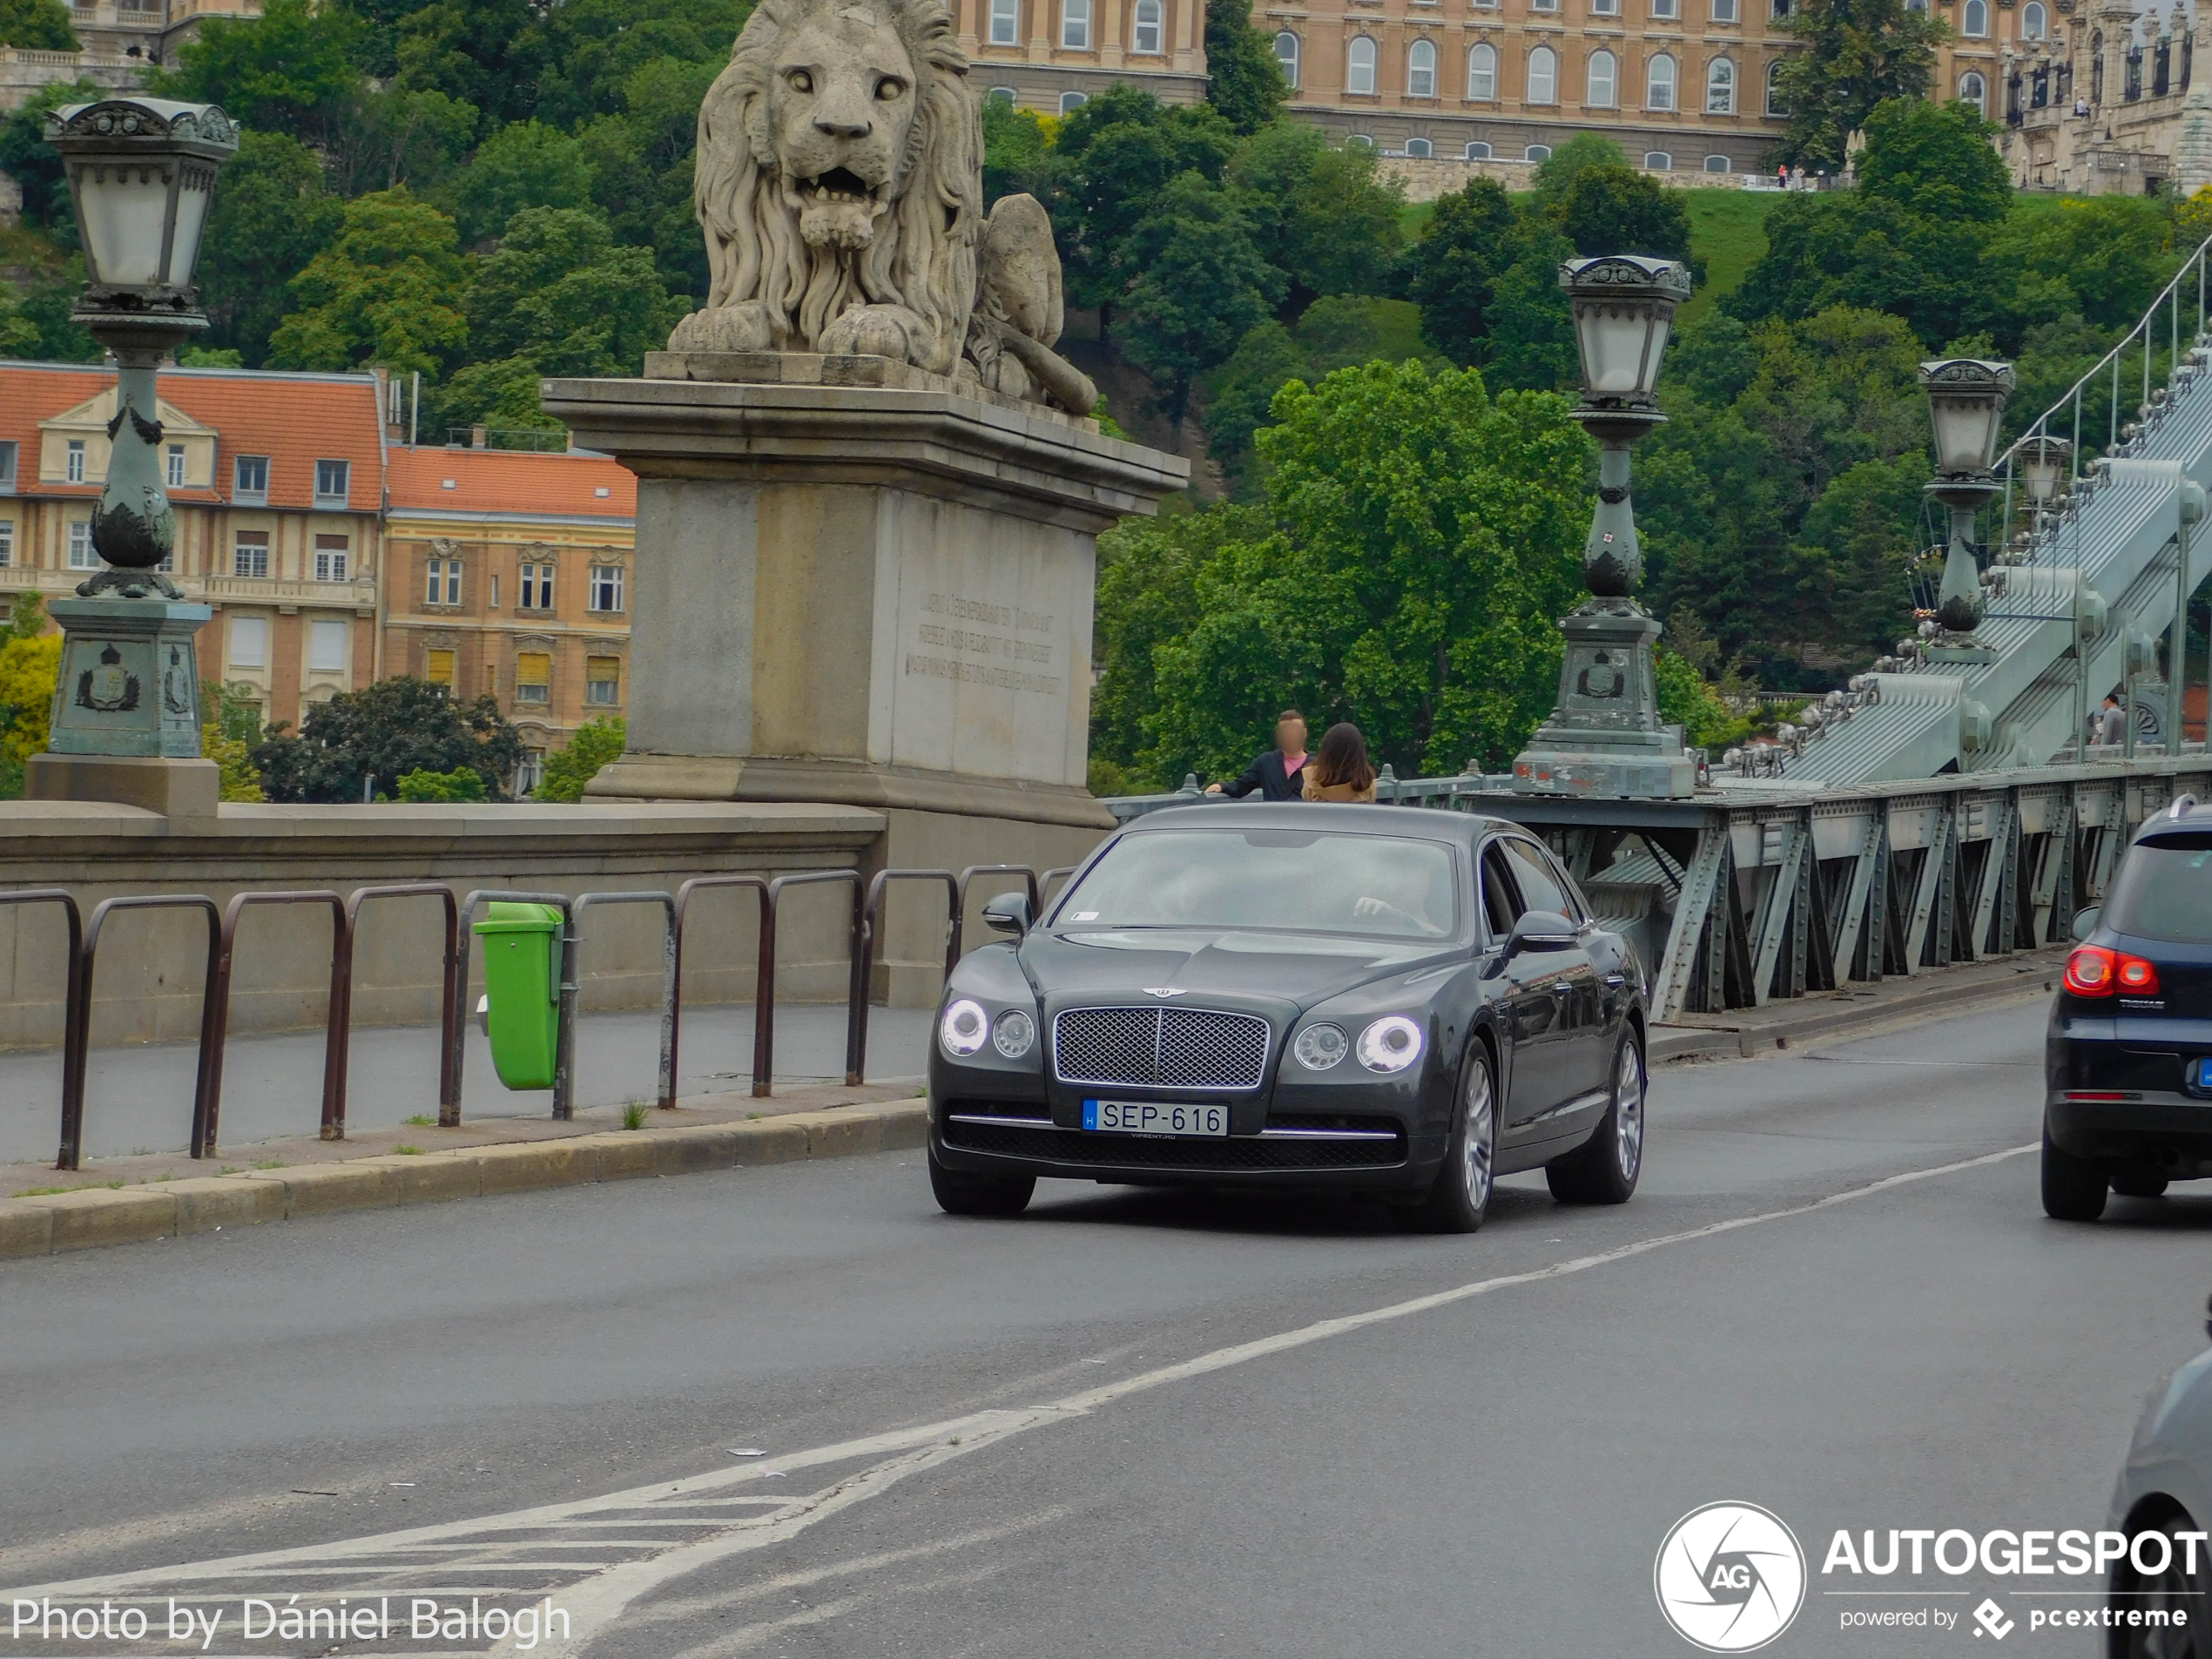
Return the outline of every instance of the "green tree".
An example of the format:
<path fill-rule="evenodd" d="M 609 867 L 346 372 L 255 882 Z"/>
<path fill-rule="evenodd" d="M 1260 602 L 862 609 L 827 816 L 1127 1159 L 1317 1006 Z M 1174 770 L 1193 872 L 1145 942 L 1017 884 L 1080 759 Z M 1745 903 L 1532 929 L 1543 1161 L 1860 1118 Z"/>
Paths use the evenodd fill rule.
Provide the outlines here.
<path fill-rule="evenodd" d="M 0 170 L 16 181 L 23 192 L 23 219 L 27 226 L 58 232 L 63 246 L 76 246 L 74 223 L 59 153 L 45 142 L 44 131 L 48 113 L 68 105 L 100 99 L 107 90 L 88 78 L 67 84 L 55 83 L 37 90 L 20 108 L 0 117 Z"/>
<path fill-rule="evenodd" d="M 22 798 L 25 763 L 47 748 L 51 708 L 57 680 L 63 640 L 58 633 L 49 634 L 43 601 L 34 593 L 17 596 L 4 626 L 0 626 L 0 800 Z"/>
<path fill-rule="evenodd" d="M 1008 194 L 1035 193 L 1047 190 L 1052 148 L 1051 135 L 1042 118 L 1035 111 L 1018 107 L 1001 91 L 994 91 L 985 97 L 981 111 L 984 144 L 983 181 L 987 203 Z"/>
<path fill-rule="evenodd" d="M 694 218 L 692 187 L 698 113 L 720 64 L 659 58 L 634 71 L 622 84 L 622 111 L 594 119 L 578 134 L 595 180 L 595 196 L 621 244 L 652 247 L 669 290 L 703 300 L 708 284 L 704 243 Z"/>
<path fill-rule="evenodd" d="M 516 214 L 527 208 L 584 209 L 593 207 L 595 179 L 583 147 L 578 138 L 534 120 L 506 125 L 484 143 L 448 187 L 443 204 L 452 210 L 463 246 L 472 246 L 500 234 Z"/>
<path fill-rule="evenodd" d="M 24 293 L 19 307 L 20 316 L 37 328 L 37 344 L 26 354 L 42 361 L 96 364 L 105 360 L 105 350 L 73 318 L 73 308 L 86 276 L 82 256 L 71 256 L 57 279 L 35 282 Z"/>
<path fill-rule="evenodd" d="M 345 7 L 314 5 L 311 0 L 267 0 L 260 16 L 253 17 L 210 17 L 201 24 L 199 34 L 179 49 L 176 66 L 155 71 L 151 84 L 162 96 L 195 102 L 215 102 L 251 131 L 286 132 L 302 138 L 324 139 L 362 78 L 354 56 L 365 35 L 361 21 Z"/>
<path fill-rule="evenodd" d="M 74 30 L 69 9 L 59 0 L 0 0 L 0 44 L 21 50 L 76 52 L 81 50 L 81 43 Z"/>
<path fill-rule="evenodd" d="M 1783 58 L 1775 85 L 1777 101 L 1788 121 L 1776 152 L 1782 160 L 1813 170 L 1841 171 L 1850 136 L 1868 125 L 1876 107 L 1891 99 L 1926 98 L 1932 81 L 1937 48 L 1951 37 L 1950 27 L 1925 7 L 1916 9 L 1906 0 L 1797 0 L 1790 15 L 1775 25 L 1804 47 Z"/>
<path fill-rule="evenodd" d="M 1507 261 L 1495 283 L 1493 329 L 1483 354 L 1486 381 L 1500 389 L 1548 390 L 1575 382 L 1579 363 L 1568 299 L 1558 283 L 1559 267 L 1576 252 L 1548 214 L 1524 212 L 1501 253 Z"/>
<path fill-rule="evenodd" d="M 475 107 L 435 90 L 384 89 L 364 91 L 349 101 L 337 126 L 337 140 L 325 145 L 341 194 L 350 196 L 368 188 L 389 188 L 404 184 L 419 192 L 442 184 L 473 143 L 482 120 Z"/>
<path fill-rule="evenodd" d="M 205 234 L 199 275 L 212 326 L 211 341 L 238 351 L 246 363 L 258 368 L 266 359 L 270 338 L 289 307 L 288 284 L 330 244 L 344 216 L 344 204 L 326 189 L 322 165 L 314 152 L 287 133 L 246 132 L 238 153 L 224 168 Z"/>
<path fill-rule="evenodd" d="M 1536 205 L 1548 210 L 1562 203 L 1582 171 L 1593 167 L 1626 167 L 1627 157 L 1618 142 L 1597 132 L 1581 131 L 1557 146 L 1534 169 L 1532 183 Z"/>
<path fill-rule="evenodd" d="M 1491 330 L 1496 282 L 1504 267 L 1500 260 L 1516 224 L 1515 208 L 1501 185 L 1490 179 L 1476 179 L 1459 191 L 1440 195 L 1408 260 L 1407 295 L 1421 307 L 1422 331 L 1432 345 L 1463 367 L 1478 362 Z"/>
<path fill-rule="evenodd" d="M 531 797 L 539 801 L 574 803 L 582 801 L 587 784 L 606 765 L 620 757 L 626 745 L 626 722 L 619 716 L 589 720 L 577 729 L 566 745 L 546 758 L 541 779 Z"/>
<path fill-rule="evenodd" d="M 452 220 L 402 187 L 366 196 L 347 204 L 336 238 L 288 287 L 293 307 L 271 337 L 270 362 L 277 368 L 334 370 L 378 362 L 400 374 L 420 371 L 431 377 L 463 352 L 468 329 L 463 307 L 466 275 Z"/>
<path fill-rule="evenodd" d="M 1379 293 L 1386 291 L 1403 246 L 1403 188 L 1398 182 L 1381 177 L 1377 153 L 1362 145 L 1332 148 L 1318 130 L 1302 124 L 1278 121 L 1245 138 L 1228 164 L 1224 175 L 1238 192 L 1262 257 L 1285 273 L 1290 281 L 1285 315 L 1301 310 L 1318 295 Z"/>
<path fill-rule="evenodd" d="M 530 0 L 433 0 L 433 3 L 407 6 L 391 19 L 389 69 L 379 63 L 373 71 L 402 91 L 437 91 L 480 110 L 492 126 L 529 118 L 534 111 L 535 89 L 546 71 L 543 37 L 530 28 L 543 8 Z"/>
<path fill-rule="evenodd" d="M 271 801 L 358 803 L 367 779 L 394 787 L 403 775 L 419 771 L 446 774 L 465 766 L 479 774 L 489 799 L 505 799 L 505 787 L 524 757 L 521 735 L 501 716 L 496 698 L 487 695 L 466 705 L 456 702 L 443 687 L 406 676 L 380 681 L 311 707 L 299 735 L 275 735 L 255 748 L 251 756 Z"/>
<path fill-rule="evenodd" d="M 484 777 L 472 767 L 462 766 L 445 773 L 422 769 L 401 774 L 398 780 L 397 799 L 404 803 L 479 803 L 489 799 Z"/>
<path fill-rule="evenodd" d="M 1124 353 L 1159 386 L 1161 409 L 1180 429 L 1197 375 L 1228 359 L 1245 334 L 1282 295 L 1285 279 L 1257 251 L 1248 221 L 1232 195 L 1194 172 L 1175 178 L 1129 239 L 1133 260 L 1143 273 L 1128 296 L 1123 340 Z"/>
<path fill-rule="evenodd" d="M 753 0 L 563 0 L 559 5 L 538 5 L 517 37 L 516 51 L 525 61 L 544 65 L 529 92 L 534 118 L 564 130 L 626 106 L 626 84 L 639 70 L 661 60 L 711 66 L 717 71 L 728 61 L 732 43 L 753 9 Z"/>
<path fill-rule="evenodd" d="M 1680 261 L 1690 266 L 1694 277 L 1703 279 L 1702 263 L 1692 255 L 1690 222 L 1683 191 L 1665 189 L 1649 175 L 1623 166 L 1597 165 L 1581 169 L 1558 202 L 1555 212 L 1560 229 L 1581 256 L 1626 253 Z"/>
<path fill-rule="evenodd" d="M 1251 8 L 1242 0 L 1207 0 L 1204 21 L 1204 46 L 1209 74 L 1207 99 L 1237 133 L 1255 133 L 1274 121 L 1290 93 L 1269 37 L 1253 25 Z"/>
<path fill-rule="evenodd" d="M 11 288 L 0 283 L 0 358 L 22 358 L 32 355 L 40 343 L 42 333 L 38 323 L 27 314 Z"/>

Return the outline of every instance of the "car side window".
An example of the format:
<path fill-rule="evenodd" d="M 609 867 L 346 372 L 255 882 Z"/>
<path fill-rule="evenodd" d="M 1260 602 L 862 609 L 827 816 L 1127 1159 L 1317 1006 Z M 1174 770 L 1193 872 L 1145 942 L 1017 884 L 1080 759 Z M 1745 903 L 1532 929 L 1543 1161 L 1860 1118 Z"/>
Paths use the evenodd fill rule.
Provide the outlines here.
<path fill-rule="evenodd" d="M 1578 919 L 1578 907 L 1575 906 L 1539 848 L 1515 837 L 1501 842 L 1510 857 L 1517 884 L 1527 910 L 1548 912 Z"/>
<path fill-rule="evenodd" d="M 1590 913 L 1575 883 L 1563 864 L 1548 848 L 1538 847 L 1537 851 L 1565 900 L 1564 914 L 1578 923 L 1590 920 Z"/>
<path fill-rule="evenodd" d="M 1499 843 L 1493 842 L 1483 850 L 1480 861 L 1482 896 L 1486 917 L 1492 939 L 1504 941 L 1524 907 Z"/>

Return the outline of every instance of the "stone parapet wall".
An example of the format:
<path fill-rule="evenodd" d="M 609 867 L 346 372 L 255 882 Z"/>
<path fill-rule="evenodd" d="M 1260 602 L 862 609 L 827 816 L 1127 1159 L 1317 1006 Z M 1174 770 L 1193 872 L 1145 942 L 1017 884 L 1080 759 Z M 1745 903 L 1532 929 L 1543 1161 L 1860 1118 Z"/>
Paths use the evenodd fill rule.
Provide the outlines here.
<path fill-rule="evenodd" d="M 1379 170 L 1384 178 L 1399 180 L 1409 202 L 1425 202 L 1462 189 L 1477 178 L 1496 179 L 1511 191 L 1534 188 L 1534 164 L 1518 160 L 1471 160 L 1449 157 L 1412 157 L 1391 155 L 1379 158 Z M 1681 168 L 1650 174 L 1669 187 L 1773 190 L 1772 181 L 1764 176 L 1740 172 L 1721 173 Z"/>

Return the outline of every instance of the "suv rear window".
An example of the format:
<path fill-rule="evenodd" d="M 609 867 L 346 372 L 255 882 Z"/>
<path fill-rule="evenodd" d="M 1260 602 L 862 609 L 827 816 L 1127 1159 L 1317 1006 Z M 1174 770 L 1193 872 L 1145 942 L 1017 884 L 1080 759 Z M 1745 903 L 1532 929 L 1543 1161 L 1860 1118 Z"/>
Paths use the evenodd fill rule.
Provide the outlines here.
<path fill-rule="evenodd" d="M 2167 941 L 2212 944 L 2212 831 L 2171 833 L 2134 845 L 2126 855 L 2101 921 L 2121 934 Z"/>

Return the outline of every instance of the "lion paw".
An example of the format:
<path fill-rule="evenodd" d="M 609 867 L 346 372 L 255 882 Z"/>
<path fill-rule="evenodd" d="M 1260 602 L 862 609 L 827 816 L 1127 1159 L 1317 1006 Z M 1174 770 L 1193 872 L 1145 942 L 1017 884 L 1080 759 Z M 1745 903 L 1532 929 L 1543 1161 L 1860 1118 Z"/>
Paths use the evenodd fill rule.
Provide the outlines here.
<path fill-rule="evenodd" d="M 768 307 L 759 301 L 745 301 L 731 307 L 700 310 L 681 320 L 670 337 L 669 350 L 675 352 L 756 352 L 773 349 L 772 331 Z"/>
<path fill-rule="evenodd" d="M 821 334 L 819 350 L 826 354 L 880 355 L 902 362 L 913 361 L 913 348 L 907 313 L 898 307 L 856 307 L 837 318 Z"/>

